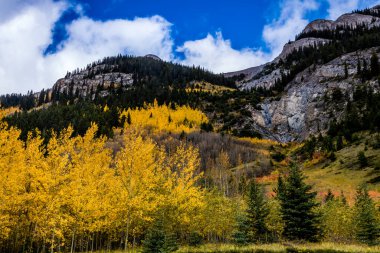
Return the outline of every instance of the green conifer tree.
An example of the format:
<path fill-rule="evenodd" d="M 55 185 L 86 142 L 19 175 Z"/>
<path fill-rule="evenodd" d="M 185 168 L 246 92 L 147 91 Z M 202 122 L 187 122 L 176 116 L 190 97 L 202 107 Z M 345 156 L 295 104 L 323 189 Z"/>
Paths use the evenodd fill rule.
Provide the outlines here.
<path fill-rule="evenodd" d="M 155 221 L 148 231 L 143 242 L 143 248 L 142 252 L 145 253 L 158 252 L 162 252 L 165 242 L 165 236 L 164 229 L 162 221 L 159 219 Z"/>
<path fill-rule="evenodd" d="M 343 137 L 340 135 L 337 136 L 336 146 L 336 150 L 338 151 L 342 149 L 343 147 Z"/>
<path fill-rule="evenodd" d="M 158 218 L 149 229 L 147 233 L 143 242 L 143 246 L 142 253 L 150 253 L 154 252 L 161 253 L 169 253 L 178 250 L 177 238 L 175 234 L 167 231 L 166 232 L 162 219 Z"/>
<path fill-rule="evenodd" d="M 126 121 L 130 126 L 132 123 L 132 121 L 130 112 L 128 112 Z"/>
<path fill-rule="evenodd" d="M 293 240 L 317 241 L 320 237 L 321 232 L 320 225 L 320 215 L 313 209 L 319 205 L 315 202 L 316 192 L 311 191 L 312 187 L 304 182 L 305 178 L 297 166 L 292 166 L 289 175 L 284 182 L 280 176 L 278 183 L 277 196 L 281 205 L 281 213 L 285 225 L 283 234 L 286 239 Z"/>
<path fill-rule="evenodd" d="M 332 193 L 331 189 L 328 189 L 328 192 L 324 199 L 325 204 L 326 203 L 334 200 L 335 198 L 334 194 Z"/>
<path fill-rule="evenodd" d="M 237 218 L 237 223 L 236 230 L 233 236 L 235 243 L 241 245 L 254 242 L 263 242 L 268 240 L 268 236 L 269 232 L 266 223 L 266 219 L 269 214 L 269 209 L 266 201 L 264 197 L 264 192 L 262 187 L 253 179 L 250 183 L 248 187 L 247 198 L 247 209 L 244 213 L 240 214 Z"/>
<path fill-rule="evenodd" d="M 368 166 L 368 160 L 366 156 L 365 155 L 364 151 L 360 151 L 358 154 L 358 160 L 361 168 L 363 168 L 367 166 Z"/>
<path fill-rule="evenodd" d="M 348 71 L 348 66 L 346 60 L 344 63 L 344 67 L 345 79 L 347 79 L 349 74 Z"/>
<path fill-rule="evenodd" d="M 233 240 L 235 244 L 240 245 L 245 245 L 249 243 L 250 241 L 250 239 L 248 235 L 250 227 L 250 226 L 246 213 L 245 213 L 237 216 L 237 220 L 236 229 L 234 233 L 233 234 Z"/>
<path fill-rule="evenodd" d="M 371 57 L 370 61 L 371 67 L 370 65 L 371 69 L 371 77 L 374 77 L 379 75 L 379 60 L 377 54 L 374 52 L 373 51 Z"/>
<path fill-rule="evenodd" d="M 370 197 L 367 189 L 364 185 L 358 188 L 357 193 L 355 205 L 356 212 L 355 222 L 356 220 L 356 236 L 359 241 L 371 245 L 379 243 L 380 231 L 380 227 L 377 211 L 375 205 L 373 201 Z"/>
<path fill-rule="evenodd" d="M 249 224 L 249 230 L 248 234 L 251 242 L 263 241 L 267 241 L 268 229 L 265 222 L 266 218 L 269 214 L 269 210 L 264 195 L 263 188 L 256 181 L 256 179 L 253 179 L 250 184 L 248 190 L 247 206 L 248 206 L 247 212 L 247 216 Z"/>

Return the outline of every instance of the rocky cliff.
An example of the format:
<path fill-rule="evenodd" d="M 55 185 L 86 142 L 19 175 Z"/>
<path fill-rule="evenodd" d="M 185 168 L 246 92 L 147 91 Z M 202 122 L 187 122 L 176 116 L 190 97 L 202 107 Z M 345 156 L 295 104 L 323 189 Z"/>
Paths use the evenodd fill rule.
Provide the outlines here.
<path fill-rule="evenodd" d="M 332 94 L 338 90 L 341 95 L 352 97 L 355 87 L 363 82 L 356 77 L 358 61 L 358 58 L 369 59 L 373 51 L 379 51 L 379 48 L 371 48 L 371 49 L 343 55 L 326 64 L 318 66 L 312 66 L 300 73 L 289 83 L 281 96 L 274 98 L 266 98 L 260 105 L 261 111 L 250 107 L 255 129 L 268 137 L 276 139 L 283 142 L 287 142 L 297 140 L 303 140 L 309 136 L 314 135 L 327 130 L 332 119 L 338 119 L 341 117 L 348 100 L 343 98 L 336 100 Z M 368 83 L 376 90 L 380 91 L 378 80 L 373 80 Z M 345 66 L 347 66 L 348 74 L 347 79 L 345 76 Z"/>
<path fill-rule="evenodd" d="M 87 67 L 86 69 L 69 73 L 67 74 L 65 78 L 59 79 L 54 85 L 52 90 L 59 93 L 68 94 L 70 93 L 77 94 L 81 97 L 95 96 L 95 92 L 100 89 L 99 95 L 103 97 L 108 95 L 110 88 L 116 89 L 120 88 L 125 89 L 129 88 L 133 83 L 133 74 L 129 73 L 113 72 L 112 69 L 116 66 L 104 65 L 97 65 L 92 67 Z M 107 68 L 107 73 L 102 73 Z"/>
<path fill-rule="evenodd" d="M 286 86 L 282 93 L 274 97 L 267 98 L 256 107 L 247 106 L 252 115 L 250 122 L 254 130 L 269 138 L 275 139 L 284 142 L 303 140 L 310 136 L 326 132 L 332 119 L 340 119 L 348 100 L 353 94 L 355 87 L 363 82 L 357 75 L 358 58 L 369 61 L 373 52 L 379 52 L 380 48 L 367 48 L 369 49 L 344 54 L 324 64 L 314 64 L 297 74 Z M 236 74 L 244 74 L 245 78 L 238 83 L 238 88 L 244 90 L 262 88 L 270 90 L 281 77 L 281 74 L 287 73 L 288 69 L 281 65 L 282 61 L 296 50 L 310 46 L 322 46 L 331 40 L 321 38 L 307 37 L 286 44 L 281 54 L 271 62 L 264 65 L 233 73 L 225 74 L 230 77 Z M 317 31 L 332 31 L 339 28 L 348 27 L 355 29 L 357 25 L 365 26 L 369 29 L 380 26 L 380 19 L 376 16 L 354 13 L 342 15 L 336 21 L 326 20 L 316 20 L 307 25 L 301 34 L 305 34 Z M 349 98 L 334 101 L 332 93 L 338 91 Z M 380 91 L 378 80 L 367 83 L 376 91 Z M 379 12 L 379 5 L 369 10 L 373 12 Z"/>

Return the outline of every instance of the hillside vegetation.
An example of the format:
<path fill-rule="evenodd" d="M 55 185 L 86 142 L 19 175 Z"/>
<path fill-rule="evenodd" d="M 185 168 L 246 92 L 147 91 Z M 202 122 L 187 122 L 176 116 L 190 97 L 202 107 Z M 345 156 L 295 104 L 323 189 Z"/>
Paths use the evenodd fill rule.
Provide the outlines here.
<path fill-rule="evenodd" d="M 334 162 L 324 153 L 313 152 L 311 158 L 303 160 L 303 145 L 298 144 L 282 145 L 273 141 L 225 136 L 201 130 L 209 120 L 202 112 L 185 107 L 160 106 L 156 103 L 140 109 L 126 110 L 119 115 L 124 127 L 116 131 L 112 139 L 97 137 L 98 127 L 92 124 L 83 136 L 75 134 L 73 128 L 69 127 L 58 132 L 51 132 L 49 139 L 43 139 L 39 131 L 29 134 L 25 142 L 19 138 L 22 132 L 3 123 L 0 131 L 2 144 L 1 187 L 5 190 L 1 195 L 1 221 L 2 232 L 0 240 L 1 251 L 20 251 L 24 248 L 32 250 L 45 248 L 60 251 L 82 251 L 104 249 L 150 248 L 160 239 L 169 248 L 167 252 L 175 251 L 182 244 L 198 245 L 204 242 L 232 242 L 244 240 L 238 234 L 241 220 L 249 210 L 249 201 L 254 195 L 248 195 L 256 181 L 267 187 L 261 201 L 267 211 L 262 216 L 266 236 L 257 242 L 277 242 L 289 239 L 285 233 L 286 225 L 281 215 L 281 201 L 278 197 L 279 178 L 286 179 L 291 172 L 289 168 L 294 161 L 303 166 L 303 172 L 309 177 L 305 180 L 320 194 L 312 212 L 319 213 L 322 220 L 324 233 L 317 236 L 320 240 L 346 242 L 352 243 L 359 240 L 352 231 L 360 231 L 361 224 L 354 222 L 359 207 L 356 201 L 359 195 L 365 200 L 365 192 L 357 192 L 357 186 L 364 182 L 372 183 L 368 190 L 371 197 L 376 197 L 379 189 L 376 182 L 378 157 L 377 135 L 365 132 L 353 134 L 353 140 L 336 152 Z M 282 252 L 290 247 L 273 245 L 253 247 L 207 246 L 200 248 L 181 248 L 179 252 L 252 252 L 256 250 L 272 252 Z M 363 168 L 355 153 L 365 150 L 367 165 Z M 315 252 L 322 252 L 330 246 L 315 246 Z M 332 217 L 338 212 L 344 213 L 340 220 Z M 294 246 L 295 252 L 302 252 L 303 246 Z M 353 247 L 343 248 L 342 252 L 352 252 Z M 310 188 L 305 188 L 310 197 L 314 198 Z M 325 198 L 329 188 L 331 192 L 330 199 Z M 376 252 L 377 248 L 369 248 L 367 252 Z M 345 197 L 348 204 L 341 204 Z M 291 187 L 291 181 L 287 181 L 287 187 Z M 106 113 L 110 108 L 104 107 Z"/>

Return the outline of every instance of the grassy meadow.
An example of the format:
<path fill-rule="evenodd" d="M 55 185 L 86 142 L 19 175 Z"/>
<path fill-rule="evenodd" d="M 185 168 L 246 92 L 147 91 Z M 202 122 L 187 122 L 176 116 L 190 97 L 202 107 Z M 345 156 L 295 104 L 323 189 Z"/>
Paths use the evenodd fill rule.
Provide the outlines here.
<path fill-rule="evenodd" d="M 303 244 L 285 243 L 275 243 L 273 244 L 252 245 L 242 246 L 238 246 L 231 244 L 207 244 L 196 247 L 184 246 L 179 249 L 176 253 L 376 253 L 380 252 L 380 246 L 371 246 L 348 244 L 326 243 L 307 243 Z M 141 249 L 137 248 L 126 251 L 98 251 L 98 253 L 104 253 L 108 252 L 115 253 L 137 253 L 141 252 Z"/>
<path fill-rule="evenodd" d="M 313 158 L 304 162 L 301 166 L 306 177 L 306 182 L 313 186 L 313 190 L 318 193 L 318 198 L 321 199 L 326 195 L 329 189 L 337 196 L 344 194 L 350 204 L 354 203 L 357 188 L 363 184 L 368 184 L 369 193 L 376 203 L 380 203 L 380 149 L 374 149 L 368 143 L 376 136 L 365 132 L 357 134 L 357 140 L 352 144 L 346 146 L 335 153 L 336 157 L 335 161 L 331 161 L 323 154 L 316 153 Z M 289 167 L 285 160 L 274 164 L 277 169 L 267 176 L 257 179 L 261 182 L 266 185 L 266 189 L 269 196 L 273 195 L 273 190 L 276 186 L 278 174 Z M 358 152 L 363 151 L 370 162 L 367 167 L 361 169 L 358 159 Z M 299 148 L 299 144 L 294 144 L 280 150 L 288 156 L 295 152 L 295 149 Z"/>

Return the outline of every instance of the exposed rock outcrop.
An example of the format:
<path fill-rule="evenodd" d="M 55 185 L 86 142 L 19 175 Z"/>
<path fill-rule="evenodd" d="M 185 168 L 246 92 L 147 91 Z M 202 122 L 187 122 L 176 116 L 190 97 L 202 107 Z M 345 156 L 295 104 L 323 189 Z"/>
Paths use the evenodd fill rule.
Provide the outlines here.
<path fill-rule="evenodd" d="M 350 14 L 345 14 L 341 16 L 335 21 L 327 20 L 323 20 L 319 19 L 312 22 L 306 26 L 302 33 L 308 33 L 313 31 L 317 31 L 332 30 L 336 29 L 339 27 L 346 27 L 355 28 L 359 25 L 364 25 L 370 28 L 374 26 L 380 26 L 380 18 L 369 15 L 365 15 L 356 13 L 352 13 Z"/>
<path fill-rule="evenodd" d="M 285 72 L 286 74 L 286 70 L 282 70 L 281 69 L 277 67 L 278 63 L 283 60 L 293 52 L 298 49 L 315 45 L 316 46 L 324 45 L 331 40 L 316 38 L 306 38 L 295 41 L 287 43 L 284 47 L 280 55 L 275 59 L 271 62 L 257 67 L 251 68 L 241 71 L 229 73 L 225 74 L 226 77 L 231 76 L 243 74 L 245 75 L 244 79 L 237 84 L 239 89 L 248 89 L 261 87 L 267 89 L 268 89 L 274 86 L 276 79 L 279 79 L 281 76 L 281 71 Z"/>
<path fill-rule="evenodd" d="M 55 83 L 52 90 L 60 93 L 67 94 L 71 92 L 74 94 L 78 94 L 81 97 L 86 97 L 90 95 L 94 96 L 94 95 L 97 90 L 101 90 L 99 94 L 101 96 L 107 96 L 109 88 L 121 88 L 125 89 L 129 87 L 133 84 L 133 75 L 128 73 L 112 72 L 112 69 L 116 66 L 102 65 L 97 65 L 93 67 L 88 67 L 87 69 L 68 74 L 65 78 L 60 79 Z M 105 68 L 111 69 L 111 73 L 102 73 Z"/>
<path fill-rule="evenodd" d="M 253 108 L 249 108 L 254 122 L 253 128 L 265 136 L 271 138 L 284 142 L 299 140 L 303 140 L 311 135 L 326 131 L 332 119 L 339 119 L 342 115 L 348 99 L 343 99 L 339 101 L 332 100 L 332 93 L 338 88 L 343 95 L 352 97 L 354 91 L 354 87 L 362 83 L 360 79 L 356 78 L 356 71 L 358 62 L 357 58 L 370 59 L 372 52 L 377 49 L 368 49 L 363 51 L 348 54 L 341 56 L 326 64 L 314 67 L 311 67 L 300 73 L 296 77 L 287 87 L 283 95 L 277 100 L 269 98 L 260 104 L 261 110 Z M 380 91 L 379 83 L 373 80 L 370 84 L 376 92 Z M 349 77 L 345 79 L 345 64 L 347 64 Z"/>

